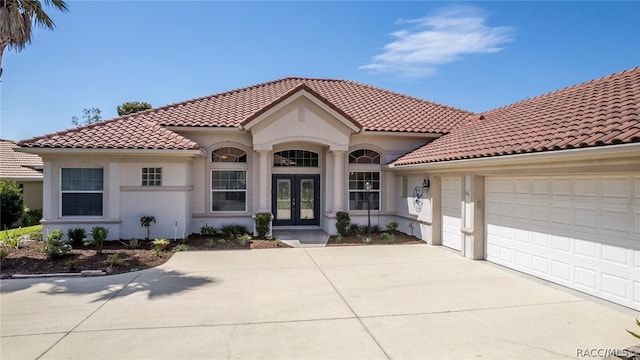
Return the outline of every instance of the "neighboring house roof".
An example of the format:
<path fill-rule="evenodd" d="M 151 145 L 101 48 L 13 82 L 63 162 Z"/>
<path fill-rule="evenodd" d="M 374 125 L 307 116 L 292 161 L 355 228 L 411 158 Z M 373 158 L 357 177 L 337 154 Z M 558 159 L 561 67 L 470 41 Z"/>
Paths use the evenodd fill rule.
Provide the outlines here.
<path fill-rule="evenodd" d="M 640 67 L 533 98 L 474 116 L 472 120 L 445 136 L 441 137 L 393 162 L 395 166 L 537 152 L 640 142 Z"/>
<path fill-rule="evenodd" d="M 42 160 L 38 155 L 16 152 L 12 149 L 18 145 L 13 141 L 0 139 L 0 178 L 3 179 L 15 180 L 34 179 L 42 179 L 43 177 L 41 170 L 43 166 Z"/>
<path fill-rule="evenodd" d="M 305 91 L 311 94 L 365 131 L 380 131 L 445 134 L 459 125 L 473 113 L 351 81 L 339 80 L 296 78 L 285 78 L 274 81 L 148 110 L 92 125 L 22 141 L 19 145 L 25 147 L 70 148 L 176 149 L 197 148 L 196 144 L 160 127 L 238 127 L 255 118 L 296 92 Z M 162 126 L 155 128 L 160 134 L 154 134 L 149 128 L 151 123 Z"/>

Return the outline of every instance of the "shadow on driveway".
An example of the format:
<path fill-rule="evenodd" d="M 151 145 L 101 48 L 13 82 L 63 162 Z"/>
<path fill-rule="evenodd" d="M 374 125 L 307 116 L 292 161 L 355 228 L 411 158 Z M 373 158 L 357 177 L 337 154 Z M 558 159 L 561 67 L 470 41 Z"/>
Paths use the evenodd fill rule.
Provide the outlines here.
<path fill-rule="evenodd" d="M 193 290 L 204 285 L 215 282 L 214 278 L 187 275 L 178 271 L 168 271 L 156 268 L 147 272 L 143 271 L 136 274 L 121 274 L 102 277 L 82 278 L 59 278 L 33 279 L 22 279 L 2 280 L 1 293 L 10 293 L 24 290 L 30 287 L 45 283 L 51 286 L 47 289 L 38 293 L 49 295 L 69 294 L 74 295 L 86 295 L 95 294 L 99 296 L 90 302 L 98 302 L 143 292 L 147 292 L 147 298 L 151 299 L 169 296 L 178 293 Z"/>

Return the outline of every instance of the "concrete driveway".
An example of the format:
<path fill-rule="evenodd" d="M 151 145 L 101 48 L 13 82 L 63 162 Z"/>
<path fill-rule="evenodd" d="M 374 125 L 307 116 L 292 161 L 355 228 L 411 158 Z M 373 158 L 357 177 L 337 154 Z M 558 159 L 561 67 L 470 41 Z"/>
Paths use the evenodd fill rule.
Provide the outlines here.
<path fill-rule="evenodd" d="M 465 359 L 560 359 L 581 357 L 582 353 L 603 357 L 601 349 L 623 349 L 638 342 L 624 331 L 633 328 L 635 313 L 628 309 L 597 302 L 591 299 L 480 261 L 469 261 L 443 248 L 423 245 L 400 245 L 176 253 L 163 267 L 133 273 L 96 278 L 66 278 L 1 280 L 1 359 L 207 359 L 230 358 L 296 359 Z"/>

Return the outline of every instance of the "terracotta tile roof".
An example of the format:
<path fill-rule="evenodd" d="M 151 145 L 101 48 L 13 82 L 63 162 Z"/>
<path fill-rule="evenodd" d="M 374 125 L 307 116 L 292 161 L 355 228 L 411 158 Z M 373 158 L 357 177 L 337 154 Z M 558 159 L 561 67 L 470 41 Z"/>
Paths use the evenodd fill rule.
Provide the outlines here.
<path fill-rule="evenodd" d="M 640 142 L 640 67 L 588 82 L 473 116 L 456 130 L 396 160 L 393 165 L 403 165 L 537 152 Z"/>
<path fill-rule="evenodd" d="M 471 113 L 466 111 L 434 103 L 382 89 L 345 80 L 312 79 L 302 78 L 285 78 L 282 79 L 183 102 L 140 113 L 140 116 L 165 126 L 224 127 L 235 127 L 251 120 L 270 107 L 297 91 L 307 90 L 356 124 L 362 126 L 363 130 L 380 131 L 423 132 L 445 133 L 459 124 Z"/>
<path fill-rule="evenodd" d="M 13 141 L 0 139 L 0 179 L 42 179 L 43 176 L 41 171 L 43 164 L 42 160 L 38 155 L 16 152 L 12 149 L 18 145 Z"/>
<path fill-rule="evenodd" d="M 86 127 L 69 130 L 22 141 L 19 145 L 26 147 L 69 148 L 180 149 L 198 148 L 196 144 L 171 132 L 165 132 L 161 127 L 239 127 L 263 113 L 271 107 L 295 93 L 304 90 L 312 94 L 363 130 L 379 131 L 431 133 L 446 133 L 457 126 L 472 113 L 366 85 L 344 80 L 310 79 L 304 78 L 285 78 L 278 80 L 148 110 Z M 157 124 L 154 131 L 150 131 L 151 124 Z"/>
<path fill-rule="evenodd" d="M 17 146 L 33 148 L 72 148 L 95 149 L 135 149 L 190 150 L 200 149 L 198 144 L 184 137 L 153 122 L 129 117 L 125 117 L 112 120 L 104 121 L 91 125 L 68 130 L 21 141 Z"/>

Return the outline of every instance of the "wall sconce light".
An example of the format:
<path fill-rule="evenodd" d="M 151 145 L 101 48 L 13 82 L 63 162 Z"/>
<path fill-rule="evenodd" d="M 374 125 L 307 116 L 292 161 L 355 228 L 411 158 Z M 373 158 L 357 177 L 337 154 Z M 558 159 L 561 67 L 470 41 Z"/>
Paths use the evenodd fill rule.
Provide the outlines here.
<path fill-rule="evenodd" d="M 430 180 L 427 178 L 423 180 L 422 187 L 424 192 L 428 192 L 428 191 L 430 187 Z"/>

